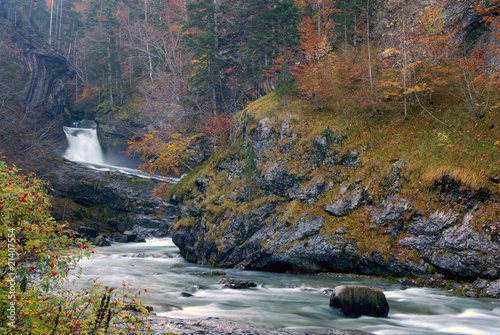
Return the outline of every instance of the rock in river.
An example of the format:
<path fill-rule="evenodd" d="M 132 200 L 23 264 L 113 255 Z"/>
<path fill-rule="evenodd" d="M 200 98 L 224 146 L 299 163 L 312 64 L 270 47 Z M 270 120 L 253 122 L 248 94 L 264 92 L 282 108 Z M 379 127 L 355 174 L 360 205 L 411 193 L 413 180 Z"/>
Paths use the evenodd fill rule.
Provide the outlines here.
<path fill-rule="evenodd" d="M 222 279 L 217 283 L 222 284 L 223 284 L 223 288 L 224 287 L 235 289 L 241 289 L 255 287 L 258 285 L 254 282 L 246 279 L 238 278 L 231 278 L 227 277 L 223 279 Z"/>
<path fill-rule="evenodd" d="M 330 298 L 330 306 L 340 308 L 343 314 L 348 317 L 357 317 L 364 315 L 378 317 L 387 317 L 390 309 L 385 296 L 382 291 L 370 287 L 353 285 L 343 285 L 335 288 L 335 289 Z"/>

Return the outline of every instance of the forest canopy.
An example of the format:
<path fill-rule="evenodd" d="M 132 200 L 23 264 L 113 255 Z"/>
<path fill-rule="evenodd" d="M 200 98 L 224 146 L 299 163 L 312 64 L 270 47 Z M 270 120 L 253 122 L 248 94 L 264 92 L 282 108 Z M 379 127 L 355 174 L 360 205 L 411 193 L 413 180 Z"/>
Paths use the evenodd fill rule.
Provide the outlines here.
<path fill-rule="evenodd" d="M 406 119 L 423 114 L 440 124 L 450 126 L 450 122 L 443 119 L 443 112 L 466 116 L 473 120 L 482 120 L 487 113 L 497 113 L 500 108 L 498 54 L 500 20 L 498 16 L 499 0 L 482 1 L 470 0 L 459 16 L 450 12 L 451 0 L 437 0 L 426 2 L 402 0 L 384 1 L 362 0 L 140 0 L 5 0 L 0 3 L 0 17 L 19 29 L 34 32 L 67 58 L 77 73 L 70 90 L 73 114 L 89 116 L 97 109 L 132 110 L 152 126 L 149 135 L 162 142 L 202 135 L 214 146 L 233 131 L 230 119 L 251 101 L 275 91 L 285 105 L 290 97 L 306 101 L 311 108 L 347 115 L 355 111 L 365 111 L 368 118 L 388 113 L 393 117 Z M 155 142 L 137 138 L 131 151 L 141 150 L 154 157 L 154 148 L 139 148 Z M 463 17 L 473 17 L 478 30 L 472 33 L 463 30 Z M 170 163 L 174 171 L 179 170 L 175 163 Z"/>

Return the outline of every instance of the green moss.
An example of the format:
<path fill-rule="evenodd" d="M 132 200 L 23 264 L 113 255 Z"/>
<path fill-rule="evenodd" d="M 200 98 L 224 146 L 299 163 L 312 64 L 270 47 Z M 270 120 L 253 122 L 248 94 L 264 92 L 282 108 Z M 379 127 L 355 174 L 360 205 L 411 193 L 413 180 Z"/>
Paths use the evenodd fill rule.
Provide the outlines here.
<path fill-rule="evenodd" d="M 179 228 L 184 227 L 191 227 L 195 225 L 196 225 L 196 218 L 192 217 L 186 217 L 188 218 L 184 218 L 175 220 L 174 227 L 174 232 L 178 230 Z"/>

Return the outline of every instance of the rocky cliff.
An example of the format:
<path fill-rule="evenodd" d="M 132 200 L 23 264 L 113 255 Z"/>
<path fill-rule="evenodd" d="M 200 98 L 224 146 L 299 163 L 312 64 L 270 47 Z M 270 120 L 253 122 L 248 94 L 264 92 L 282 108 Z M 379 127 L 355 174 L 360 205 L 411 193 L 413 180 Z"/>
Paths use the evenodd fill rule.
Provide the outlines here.
<path fill-rule="evenodd" d="M 15 29 L 6 21 L 0 18 L 0 97 L 2 101 L 0 108 L 0 151 L 6 156 L 8 161 L 28 170 L 37 172 L 41 177 L 50 173 L 46 158 L 53 156 L 55 151 L 62 149 L 64 136 L 61 130 L 69 102 L 66 85 L 69 80 L 74 76 L 75 72 L 64 57 L 56 52 L 46 43 L 35 35 Z"/>
<path fill-rule="evenodd" d="M 2 42 L 1 47 L 3 56 L 8 58 L 13 64 L 17 72 L 20 90 L 15 92 L 18 98 L 23 102 L 23 106 L 25 110 L 42 113 L 45 119 L 52 119 L 55 117 L 62 117 L 64 114 L 64 109 L 69 105 L 69 100 L 66 88 L 66 82 L 75 75 L 75 72 L 65 58 L 54 50 L 45 42 L 33 34 L 19 31 L 13 28 L 9 23 L 2 20 L 0 23 L 0 35 Z"/>
<path fill-rule="evenodd" d="M 267 97 L 250 115 L 232 147 L 217 153 L 196 171 L 172 189 L 170 202 L 175 205 L 178 217 L 173 241 L 189 261 L 220 266 L 286 272 L 345 272 L 361 274 L 405 277 L 471 279 L 482 278 L 493 280 L 500 278 L 500 223 L 498 194 L 484 189 L 469 189 L 446 174 L 426 187 L 420 185 L 419 173 L 402 157 L 395 159 L 392 153 L 378 157 L 374 166 L 366 158 L 378 149 L 372 143 L 353 140 L 342 131 L 323 125 L 320 117 L 303 118 L 298 111 L 279 112 L 279 104 L 268 109 L 272 97 Z"/>
<path fill-rule="evenodd" d="M 130 231 L 134 231 L 139 239 L 166 236 L 172 234 L 173 224 L 171 206 L 157 199 L 151 199 L 153 188 L 159 184 L 159 180 L 142 178 L 137 176 L 118 172 L 93 170 L 87 167 L 69 162 L 59 162 L 55 167 L 57 171 L 52 180 L 53 187 L 57 189 L 57 197 L 53 199 L 53 214 L 56 220 L 69 223 L 70 228 L 76 231 L 81 227 L 91 228 L 97 233 L 105 234 L 109 239 L 119 242 L 123 242 L 121 234 Z"/>

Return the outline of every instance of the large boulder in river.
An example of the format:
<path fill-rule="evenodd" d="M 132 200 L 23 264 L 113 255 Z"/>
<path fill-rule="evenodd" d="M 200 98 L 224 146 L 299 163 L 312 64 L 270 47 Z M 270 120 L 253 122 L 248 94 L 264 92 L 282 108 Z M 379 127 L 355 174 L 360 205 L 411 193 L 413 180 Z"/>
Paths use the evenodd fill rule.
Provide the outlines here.
<path fill-rule="evenodd" d="M 330 306 L 339 308 L 346 317 L 358 317 L 362 315 L 377 317 L 387 317 L 389 310 L 389 306 L 383 292 L 379 290 L 370 287 L 353 285 L 343 285 L 335 288 L 335 289 L 330 298 Z"/>

